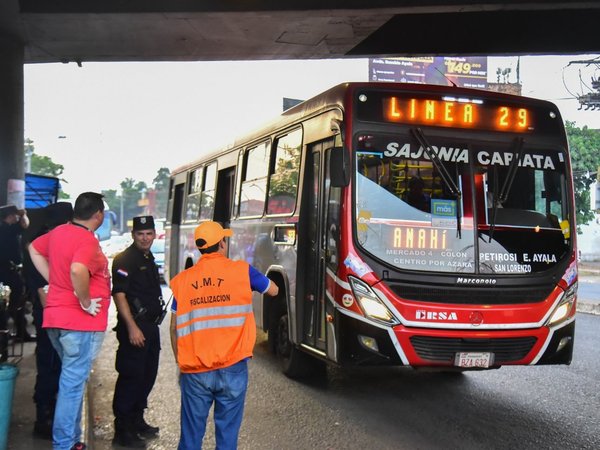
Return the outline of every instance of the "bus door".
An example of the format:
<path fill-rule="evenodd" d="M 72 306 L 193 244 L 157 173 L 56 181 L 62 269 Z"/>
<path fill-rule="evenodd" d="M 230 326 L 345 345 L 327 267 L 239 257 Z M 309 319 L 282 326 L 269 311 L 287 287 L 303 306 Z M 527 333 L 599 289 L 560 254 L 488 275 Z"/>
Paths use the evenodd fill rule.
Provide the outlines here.
<path fill-rule="evenodd" d="M 165 275 L 165 279 L 168 280 L 177 274 L 183 267 L 180 266 L 179 258 L 181 249 L 180 246 L 180 229 L 182 221 L 184 189 L 185 183 L 174 184 L 169 201 L 167 218 L 171 223 L 170 232 L 167 236 L 167 245 L 165 251 L 165 257 L 167 264 Z"/>
<path fill-rule="evenodd" d="M 299 267 L 298 280 L 303 280 L 303 295 L 302 299 L 303 321 L 303 343 L 324 351 L 326 346 L 325 333 L 325 270 L 326 242 L 325 227 L 327 223 L 327 209 L 324 204 L 329 195 L 329 183 L 325 168 L 324 150 L 333 147 L 333 140 L 328 140 L 309 146 L 307 157 L 304 185 L 305 208 L 303 218 L 305 245 L 303 246 L 306 250 L 303 267 Z"/>

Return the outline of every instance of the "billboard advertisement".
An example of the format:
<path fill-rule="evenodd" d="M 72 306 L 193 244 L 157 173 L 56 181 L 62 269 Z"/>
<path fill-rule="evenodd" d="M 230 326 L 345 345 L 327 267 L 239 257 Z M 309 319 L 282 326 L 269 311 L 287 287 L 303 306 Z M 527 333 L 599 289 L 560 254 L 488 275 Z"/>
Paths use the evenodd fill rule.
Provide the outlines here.
<path fill-rule="evenodd" d="M 369 59 L 369 81 L 401 82 L 423 84 L 452 85 L 463 87 L 481 89 L 487 89 L 487 57 L 439 57 L 379 58 Z"/>

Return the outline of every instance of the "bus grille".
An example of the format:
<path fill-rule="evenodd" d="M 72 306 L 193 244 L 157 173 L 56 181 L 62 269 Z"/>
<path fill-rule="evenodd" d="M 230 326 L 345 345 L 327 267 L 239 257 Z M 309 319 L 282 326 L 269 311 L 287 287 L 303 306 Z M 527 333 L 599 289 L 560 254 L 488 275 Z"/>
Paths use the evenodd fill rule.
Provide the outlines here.
<path fill-rule="evenodd" d="M 465 287 L 455 288 L 448 286 L 439 287 L 433 286 L 424 286 L 394 283 L 389 283 L 390 288 L 394 291 L 395 294 L 404 299 L 425 302 L 429 302 L 455 304 L 483 304 L 487 305 L 533 303 L 544 301 L 550 295 L 555 285 L 507 287 L 496 286 L 492 288 L 486 288 L 470 287 L 466 290 Z"/>
<path fill-rule="evenodd" d="M 410 340 L 416 352 L 421 359 L 439 362 L 453 362 L 456 352 L 489 352 L 494 353 L 494 364 L 499 364 L 522 359 L 527 355 L 537 341 L 536 337 L 505 338 L 483 339 L 451 338 L 445 338 L 418 336 L 412 336 Z"/>

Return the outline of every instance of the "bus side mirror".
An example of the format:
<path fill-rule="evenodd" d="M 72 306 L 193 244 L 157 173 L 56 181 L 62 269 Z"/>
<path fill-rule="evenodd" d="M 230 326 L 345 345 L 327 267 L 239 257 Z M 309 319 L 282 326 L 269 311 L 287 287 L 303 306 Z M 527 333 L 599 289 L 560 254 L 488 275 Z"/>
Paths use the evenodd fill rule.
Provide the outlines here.
<path fill-rule="evenodd" d="M 350 161 L 347 150 L 342 147 L 334 147 L 330 149 L 329 174 L 332 187 L 344 187 L 348 186 L 350 179 Z"/>

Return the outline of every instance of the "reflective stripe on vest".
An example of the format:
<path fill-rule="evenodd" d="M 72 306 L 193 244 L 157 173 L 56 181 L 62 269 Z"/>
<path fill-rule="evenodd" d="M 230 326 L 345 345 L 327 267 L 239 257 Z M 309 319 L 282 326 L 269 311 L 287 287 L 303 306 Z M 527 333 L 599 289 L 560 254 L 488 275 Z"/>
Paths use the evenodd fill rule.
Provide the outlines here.
<path fill-rule="evenodd" d="M 177 317 L 177 337 L 183 337 L 195 331 L 211 328 L 221 328 L 238 326 L 242 326 L 245 322 L 246 317 L 242 316 L 227 318 L 212 319 L 193 322 L 189 325 L 183 327 L 182 325 L 195 319 L 210 317 L 227 315 L 244 314 L 252 312 L 252 305 L 238 305 L 234 306 L 215 307 L 190 311 L 190 312 Z"/>
<path fill-rule="evenodd" d="M 177 360 L 182 373 L 197 373 L 226 367 L 251 356 L 256 339 L 256 326 L 252 305 L 252 294 L 248 263 L 241 261 L 233 261 L 218 253 L 204 254 L 195 265 L 175 276 L 170 283 L 174 296 L 177 300 L 176 326 L 177 346 Z"/>

